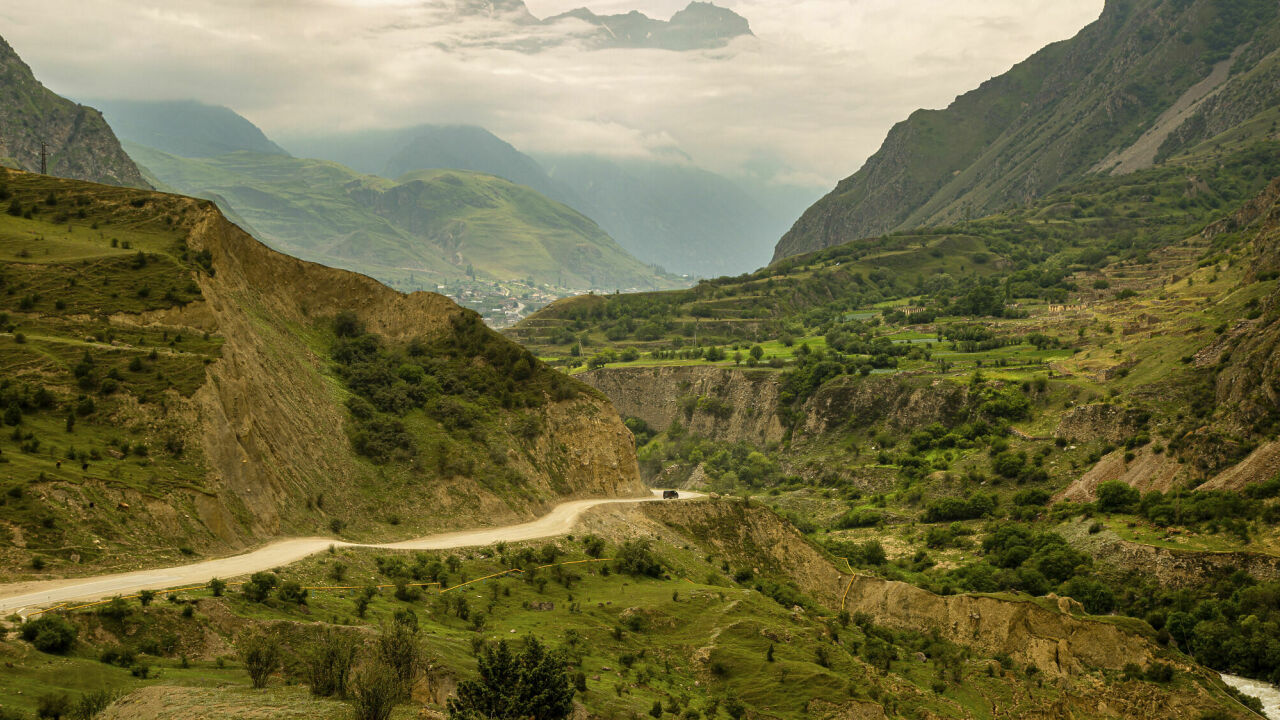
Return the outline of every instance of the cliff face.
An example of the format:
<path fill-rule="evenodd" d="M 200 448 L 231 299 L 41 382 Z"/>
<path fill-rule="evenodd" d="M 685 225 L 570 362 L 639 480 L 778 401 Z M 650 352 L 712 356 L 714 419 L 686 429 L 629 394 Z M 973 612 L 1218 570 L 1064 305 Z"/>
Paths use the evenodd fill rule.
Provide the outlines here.
<path fill-rule="evenodd" d="M 124 152 L 111 129 L 97 110 L 71 102 L 49 91 L 34 78 L 30 69 L 4 40 L 0 37 L 0 159 L 9 159 L 20 169 L 36 172 L 40 169 L 41 142 L 47 145 L 49 173 L 56 176 L 137 188 L 149 188 L 135 165 Z"/>
<path fill-rule="evenodd" d="M 752 443 L 762 446 L 781 441 L 785 432 L 777 416 L 779 389 L 776 372 L 724 368 L 666 367 L 601 369 L 582 374 L 579 379 L 606 394 L 622 416 L 639 418 L 660 432 L 677 420 L 696 434 L 719 441 Z"/>
<path fill-rule="evenodd" d="M 1270 54 L 1280 44 L 1274 3 L 1257 0 L 1228 3 L 1211 0 L 1172 3 L 1159 0 L 1109 0 L 1100 18 L 1070 40 L 1048 46 L 1008 72 L 957 98 L 946 110 L 920 110 L 892 129 L 881 148 L 856 172 L 806 212 L 776 246 L 774 260 L 906 228 L 952 223 L 1040 196 L 1057 185 L 1092 171 L 1112 171 L 1103 159 L 1117 157 L 1140 140 L 1162 113 L 1178 105 L 1188 90 L 1212 76 L 1214 67 L 1240 49 L 1230 76 L 1213 97 L 1171 129 L 1161 151 L 1167 154 L 1236 126 L 1274 105 L 1276 61 Z"/>
<path fill-rule="evenodd" d="M 1264 582 L 1280 579 L 1280 557 L 1250 552 L 1215 552 L 1182 550 L 1129 542 L 1108 531 L 1089 534 L 1090 521 L 1082 518 L 1065 523 L 1062 530 L 1073 546 L 1088 553 L 1093 557 L 1121 569 L 1138 571 L 1150 575 L 1162 584 L 1177 587 L 1195 586 L 1220 580 L 1238 571 L 1242 571 Z"/>
<path fill-rule="evenodd" d="M 804 406 L 804 422 L 800 433 L 806 436 L 817 436 L 845 427 L 864 427 L 883 422 L 902 429 L 914 429 L 938 422 L 949 424 L 957 420 L 967 410 L 968 390 L 963 385 L 941 381 L 923 384 L 892 376 L 859 378 L 852 376 L 843 376 L 821 388 Z"/>
<path fill-rule="evenodd" d="M 366 482 L 371 468 L 355 459 L 345 433 L 333 431 L 346 423 L 346 415 L 325 372 L 328 360 L 315 352 L 298 329 L 344 310 L 354 311 L 370 330 L 393 341 L 432 337 L 449 327 L 449 319 L 465 312 L 445 297 L 430 293 L 400 294 L 364 276 L 301 261 L 270 250 L 230 223 L 211 206 L 205 205 L 187 240 L 193 249 L 210 251 L 217 273 L 200 284 L 221 334 L 226 338 L 222 360 L 210 366 L 207 384 L 197 393 L 206 457 L 220 485 L 250 511 L 254 534 L 279 532 L 300 500 L 321 493 L 353 494 Z M 481 487 L 470 477 L 435 477 L 397 497 L 401 512 L 413 512 L 442 526 L 529 516 L 550 504 L 569 497 L 632 495 L 643 492 L 629 432 L 605 399 L 586 393 L 573 400 L 549 403 L 540 410 L 540 432 L 508 459 L 525 480 L 515 497 Z"/>

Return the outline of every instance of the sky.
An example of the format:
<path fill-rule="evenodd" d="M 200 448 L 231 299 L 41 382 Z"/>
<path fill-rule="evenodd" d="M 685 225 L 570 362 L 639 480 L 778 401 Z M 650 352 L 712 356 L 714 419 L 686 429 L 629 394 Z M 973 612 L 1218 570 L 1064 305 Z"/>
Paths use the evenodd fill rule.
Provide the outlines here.
<path fill-rule="evenodd" d="M 780 184 L 827 187 L 856 170 L 877 149 L 890 127 L 917 108 L 944 108 L 955 96 L 1002 72 L 1047 44 L 1071 37 L 1101 13 L 1101 0 L 717 0 L 747 18 L 755 34 L 717 50 L 678 53 L 658 50 L 589 50 L 572 41 L 575 27 L 516 28 L 485 17 L 459 21 L 440 6 L 454 0 L 8 0 L 0 6 L 0 32 L 51 90 L 76 98 L 195 99 L 236 109 L 277 140 L 331 132 L 434 123 L 483 125 L 527 153 L 594 153 L 631 157 L 687 157 L 700 166 L 734 177 L 750 176 Z M 682 0 L 526 0 L 531 12 L 542 18 L 586 4 L 600 14 L 636 10 L 664 20 L 687 3 Z M 511 50 L 511 43 L 532 40 L 568 40 L 534 54 Z"/>

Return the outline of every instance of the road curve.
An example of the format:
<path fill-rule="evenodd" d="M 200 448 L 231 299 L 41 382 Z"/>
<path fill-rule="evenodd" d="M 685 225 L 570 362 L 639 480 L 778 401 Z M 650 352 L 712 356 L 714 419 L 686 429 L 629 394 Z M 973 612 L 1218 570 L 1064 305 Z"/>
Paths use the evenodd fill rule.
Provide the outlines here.
<path fill-rule="evenodd" d="M 95 601 L 117 595 L 131 594 L 146 589 L 161 589 L 204 584 L 214 577 L 229 578 L 280 567 L 326 550 L 330 547 L 362 547 L 399 550 L 437 550 L 488 545 L 501 541 L 514 542 L 557 536 L 570 532 L 583 512 L 599 505 L 661 500 L 661 490 L 655 490 L 650 497 L 623 499 L 597 499 L 570 501 L 557 506 L 549 513 L 533 521 L 516 525 L 449 532 L 401 542 L 369 545 L 345 542 L 323 537 L 293 538 L 276 541 L 248 553 L 178 566 L 83 578 L 0 584 L 0 616 L 66 603 Z M 697 493 L 682 492 L 682 500 L 704 497 Z"/>

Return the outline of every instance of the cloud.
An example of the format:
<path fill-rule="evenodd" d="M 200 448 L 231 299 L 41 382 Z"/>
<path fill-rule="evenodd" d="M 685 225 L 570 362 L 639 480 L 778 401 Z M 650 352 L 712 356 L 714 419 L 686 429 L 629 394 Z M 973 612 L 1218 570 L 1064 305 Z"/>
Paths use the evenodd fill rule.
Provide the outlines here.
<path fill-rule="evenodd" d="M 553 153 L 593 152 L 630 156 L 669 156 L 672 147 L 685 151 L 700 165 L 731 174 L 754 172 L 752 162 L 767 155 L 776 176 L 830 184 L 853 171 L 876 149 L 890 126 L 918 107 L 939 107 L 1048 43 L 1069 37 L 1099 14 L 1103 0 L 721 0 L 749 19 L 757 38 L 741 38 L 722 50 L 682 53 L 654 50 L 585 50 L 572 40 L 586 28 L 575 22 L 544 26 L 516 25 L 480 16 L 453 23 L 442 0 L 60 0 L 15 0 L 0 6 L 0 31 L 52 89 L 70 96 L 198 100 L 231 106 L 277 137 L 425 123 L 465 123 L 485 126 L 525 151 Z M 588 4 L 600 14 L 638 9 L 663 19 L 686 3 L 682 0 L 605 0 Z M 533 14 L 543 17 L 580 6 L 583 0 L 529 0 Z M 510 48 L 550 40 L 565 43 L 535 55 Z"/>

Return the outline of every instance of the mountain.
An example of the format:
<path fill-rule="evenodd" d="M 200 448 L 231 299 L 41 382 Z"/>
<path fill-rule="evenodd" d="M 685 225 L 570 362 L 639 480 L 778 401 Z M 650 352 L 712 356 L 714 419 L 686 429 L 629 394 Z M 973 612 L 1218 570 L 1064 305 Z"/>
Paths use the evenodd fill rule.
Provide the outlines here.
<path fill-rule="evenodd" d="M 597 156 L 539 156 L 552 180 L 567 187 L 581 202 L 575 206 L 594 219 L 627 250 L 643 261 L 660 265 L 672 271 L 706 277 L 740 274 L 767 264 L 773 242 L 795 215 L 768 207 L 727 178 L 687 164 L 645 160 L 616 159 Z"/>
<path fill-rule="evenodd" d="M 919 110 L 891 130 L 880 150 L 800 218 L 775 248 L 774 260 L 896 230 L 957 221 L 1024 203 L 1092 172 L 1130 172 L 1147 167 L 1199 142 L 1274 111 L 1280 98 L 1274 78 L 1280 73 L 1280 29 L 1276 3 L 1266 0 L 1108 0 L 1100 18 L 1071 39 L 1050 45 L 1006 73 L 957 98 L 946 110 Z M 1251 132 L 1268 132 L 1266 123 Z"/>
<path fill-rule="evenodd" d="M 0 163 L 35 172 L 41 169 L 41 145 L 46 144 L 48 171 L 53 175 L 102 183 L 141 188 L 149 187 L 134 164 L 124 152 L 112 131 L 98 111 L 63 98 L 45 88 L 7 42 L 0 38 Z"/>
<path fill-rule="evenodd" d="M 0 546 L 0 560 L 13 567 L 50 568 L 66 572 L 202 553 L 227 553 L 281 534 L 343 533 L 362 538 L 529 517 L 565 497 L 640 493 L 630 436 L 605 399 L 537 362 L 527 352 L 484 327 L 476 314 L 435 293 L 400 294 L 363 275 L 298 260 L 269 249 L 228 221 L 207 201 L 0 170 L 5 195 L 31 213 L 0 215 L 0 275 L 11 292 L 0 296 L 6 338 L 2 362 L 7 424 L 19 429 L 0 438 L 7 488 L 15 488 L 0 505 L 0 526 L 20 539 Z M 72 219 L 58 214 L 64 206 L 78 209 Z"/>
<path fill-rule="evenodd" d="M 412 171 L 434 169 L 456 169 L 494 175 L 531 188 L 553 199 L 581 210 L 574 195 L 563 185 L 552 180 L 539 163 L 485 129 L 474 126 L 450 125 L 421 125 L 409 128 L 389 130 L 375 130 L 323 136 L 308 136 L 286 139 L 285 144 L 298 156 L 333 161 L 362 172 L 393 179 Z"/>
<path fill-rule="evenodd" d="M 735 38 L 753 35 L 747 20 L 730 10 L 710 3 L 692 2 L 685 9 L 677 12 L 667 21 L 653 19 L 637 11 L 612 15 L 598 15 L 586 8 L 580 8 L 543 20 L 544 24 L 553 24 L 567 20 L 582 21 L 599 29 L 587 37 L 589 46 L 596 48 L 646 48 L 685 51 L 723 47 Z"/>
<path fill-rule="evenodd" d="M 747 190 L 727 178 L 682 162 L 635 160 L 582 155 L 549 155 L 530 157 L 485 129 L 473 126 L 421 126 L 411 128 L 292 138 L 284 143 L 295 155 L 334 161 L 363 172 L 393 179 L 414 170 L 451 168 L 490 174 L 533 189 L 592 218 L 627 251 L 644 262 L 681 274 L 712 276 L 752 271 L 768 261 L 772 243 L 819 193 L 759 186 Z"/>
<path fill-rule="evenodd" d="M 209 105 L 193 101 L 160 101 L 92 100 L 120 139 L 178 156 L 191 158 L 210 157 L 238 151 L 283 155 L 287 153 L 272 141 L 255 125 L 229 108 Z"/>
<path fill-rule="evenodd" d="M 397 181 L 361 174 L 332 162 L 244 152 L 203 159 L 182 158 L 128 143 L 128 151 L 160 181 L 179 192 L 213 199 L 230 207 L 276 248 L 303 258 L 369 274 L 389 282 L 402 283 L 412 276 L 418 284 L 453 281 L 472 275 L 496 281 L 532 279 L 536 284 L 568 289 L 669 287 L 671 282 L 631 256 L 588 218 L 529 189 L 494 176 L 457 170 L 435 170 L 411 172 Z"/>

